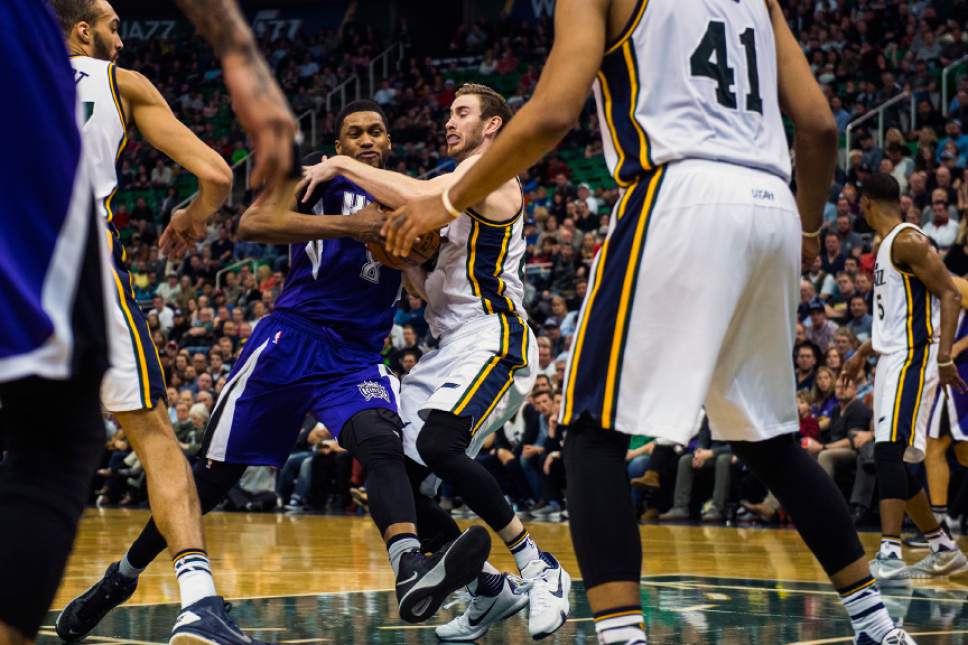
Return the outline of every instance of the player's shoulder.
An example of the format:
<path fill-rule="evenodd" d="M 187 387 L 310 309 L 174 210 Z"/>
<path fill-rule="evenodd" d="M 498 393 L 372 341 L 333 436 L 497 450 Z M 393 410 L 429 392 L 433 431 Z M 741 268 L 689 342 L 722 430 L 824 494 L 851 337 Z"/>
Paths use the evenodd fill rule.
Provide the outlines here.
<path fill-rule="evenodd" d="M 892 253 L 895 258 L 902 261 L 915 260 L 932 251 L 935 247 L 933 242 L 920 228 L 914 227 L 904 227 L 895 237 L 892 246 Z"/>
<path fill-rule="evenodd" d="M 114 65 L 112 71 L 115 77 L 120 93 L 129 101 L 145 103 L 150 102 L 154 102 L 161 97 L 160 93 L 151 81 L 143 74 L 135 70 L 124 68 Z"/>

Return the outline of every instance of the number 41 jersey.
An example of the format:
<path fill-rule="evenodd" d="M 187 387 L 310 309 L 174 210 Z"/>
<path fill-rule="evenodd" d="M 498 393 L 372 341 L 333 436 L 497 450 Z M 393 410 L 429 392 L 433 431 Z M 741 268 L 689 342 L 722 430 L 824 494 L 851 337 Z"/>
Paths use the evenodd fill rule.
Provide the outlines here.
<path fill-rule="evenodd" d="M 274 309 L 335 331 L 345 338 L 359 342 L 378 354 L 391 328 L 396 304 L 400 294 L 401 273 L 376 262 L 363 243 L 349 238 L 341 238 L 290 245 L 290 270 Z M 320 215 L 351 215 L 374 200 L 365 191 L 343 177 L 337 177 L 323 186 L 321 198 L 313 205 L 313 213 Z"/>
<path fill-rule="evenodd" d="M 628 24 L 617 39 L 609 42 L 593 88 L 601 125 L 606 163 L 619 186 L 629 186 L 637 177 L 661 164 L 681 159 L 710 159 L 761 169 L 790 181 L 790 158 L 778 102 L 776 51 L 770 17 L 763 0 L 638 0 Z"/>

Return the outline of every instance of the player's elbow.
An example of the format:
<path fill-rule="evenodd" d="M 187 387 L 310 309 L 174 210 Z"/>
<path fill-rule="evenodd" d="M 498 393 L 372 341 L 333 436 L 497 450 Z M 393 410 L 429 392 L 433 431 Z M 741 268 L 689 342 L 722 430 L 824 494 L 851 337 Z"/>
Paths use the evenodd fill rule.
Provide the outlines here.
<path fill-rule="evenodd" d="M 800 123 L 795 123 L 798 132 L 807 137 L 815 146 L 836 150 L 838 139 L 838 132 L 836 123 L 829 109 L 823 109 L 812 111 L 802 119 Z"/>
<path fill-rule="evenodd" d="M 956 286 L 951 286 L 950 288 L 946 289 L 945 296 L 951 303 L 953 305 L 960 308 L 962 305 L 962 297 L 961 293 Z"/>
<path fill-rule="evenodd" d="M 221 193 L 227 194 L 231 189 L 233 182 L 233 174 L 231 169 L 228 165 L 221 157 L 217 157 L 217 160 L 207 165 L 205 169 L 199 174 L 198 179 L 200 183 L 208 185 Z"/>
<path fill-rule="evenodd" d="M 242 241 L 250 242 L 257 241 L 265 232 L 259 218 L 260 213 L 258 206 L 252 206 L 244 212 L 240 219 L 237 234 L 238 238 Z"/>

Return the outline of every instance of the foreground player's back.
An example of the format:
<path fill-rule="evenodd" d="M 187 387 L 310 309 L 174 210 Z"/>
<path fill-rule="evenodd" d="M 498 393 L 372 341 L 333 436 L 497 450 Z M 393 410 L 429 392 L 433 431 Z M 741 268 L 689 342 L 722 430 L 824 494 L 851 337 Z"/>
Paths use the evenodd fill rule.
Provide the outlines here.
<path fill-rule="evenodd" d="M 712 159 L 763 169 L 789 179 L 790 163 L 777 95 L 776 51 L 769 13 L 763 0 L 693 0 L 685 3 L 674 0 L 638 0 L 630 21 L 619 37 L 608 42 L 594 88 L 602 129 L 606 163 L 621 185 L 628 185 L 641 173 L 666 162 L 686 158 Z"/>

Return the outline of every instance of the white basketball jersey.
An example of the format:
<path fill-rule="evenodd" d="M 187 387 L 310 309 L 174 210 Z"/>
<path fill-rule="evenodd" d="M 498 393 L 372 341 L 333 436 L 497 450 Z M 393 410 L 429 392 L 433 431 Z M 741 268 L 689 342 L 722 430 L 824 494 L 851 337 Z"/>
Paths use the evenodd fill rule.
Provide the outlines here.
<path fill-rule="evenodd" d="M 520 315 L 524 310 L 523 302 L 524 288 L 521 273 L 526 244 L 523 234 L 523 206 L 516 216 L 508 222 L 496 223 L 471 210 L 466 211 L 441 231 L 442 240 L 435 269 L 427 277 L 425 287 L 429 300 L 425 315 L 433 336 L 444 338 L 468 322 L 488 315 L 503 314 Z"/>
<path fill-rule="evenodd" d="M 901 231 L 908 228 L 921 231 L 916 225 L 903 223 L 895 227 L 881 243 L 877 254 L 874 271 L 874 304 L 872 336 L 872 348 L 879 353 L 909 352 L 913 349 L 938 341 L 940 321 L 940 304 L 920 279 L 912 273 L 899 269 L 893 260 L 892 251 L 894 240 Z"/>
<path fill-rule="evenodd" d="M 775 45 L 770 17 L 763 0 L 639 0 L 621 37 L 608 44 L 593 89 L 597 104 L 607 166 L 620 186 L 627 186 L 644 172 L 670 161 L 691 158 L 717 160 L 762 169 L 790 181 L 790 157 L 779 107 Z"/>
<path fill-rule="evenodd" d="M 70 59 L 75 72 L 75 79 L 78 97 L 82 107 L 85 120 L 82 130 L 85 155 L 89 161 L 98 212 L 109 225 L 112 221 L 111 200 L 118 188 L 117 163 L 126 144 L 126 121 L 118 89 L 115 64 L 109 62 L 84 56 L 75 56 Z"/>

